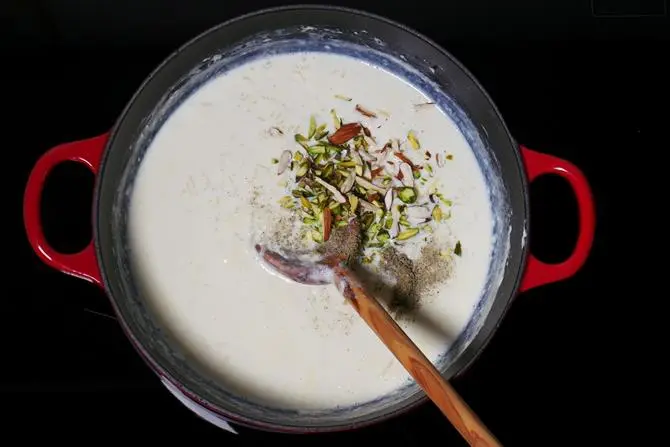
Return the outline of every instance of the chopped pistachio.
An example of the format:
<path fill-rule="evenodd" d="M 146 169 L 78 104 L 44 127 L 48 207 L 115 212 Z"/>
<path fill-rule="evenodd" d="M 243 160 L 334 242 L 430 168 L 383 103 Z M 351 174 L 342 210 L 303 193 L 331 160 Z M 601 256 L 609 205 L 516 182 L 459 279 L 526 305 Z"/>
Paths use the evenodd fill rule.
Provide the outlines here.
<path fill-rule="evenodd" d="M 433 219 L 437 222 L 439 222 L 442 220 L 443 216 L 443 214 L 441 208 L 437 204 L 433 209 L 431 214 Z"/>
<path fill-rule="evenodd" d="M 313 145 L 308 147 L 307 150 L 310 155 L 316 155 L 325 154 L 326 152 L 326 147 L 322 145 Z"/>
<path fill-rule="evenodd" d="M 300 134 L 295 134 L 294 138 L 297 143 L 298 143 L 305 148 L 308 148 L 309 144 L 309 139 L 304 136 Z"/>
<path fill-rule="evenodd" d="M 407 137 L 408 141 L 410 145 L 414 150 L 418 150 L 420 148 L 420 144 L 414 132 L 415 131 L 409 131 Z"/>
<path fill-rule="evenodd" d="M 397 235 L 396 240 L 402 241 L 407 240 L 415 236 L 421 231 L 417 228 L 409 228 L 409 229 L 402 231 Z"/>
<path fill-rule="evenodd" d="M 307 174 L 307 173 L 309 169 L 309 164 L 306 162 L 302 162 L 299 166 L 296 172 L 296 177 L 301 177 Z"/>
<path fill-rule="evenodd" d="M 333 164 L 329 164 L 323 169 L 322 174 L 322 176 L 327 179 L 328 179 L 333 175 L 334 171 L 334 166 Z"/>
<path fill-rule="evenodd" d="M 388 241 L 390 237 L 388 233 L 388 232 L 382 230 L 377 233 L 376 239 L 380 242 L 384 242 Z"/>
<path fill-rule="evenodd" d="M 323 142 L 324 145 L 328 151 L 334 154 L 339 153 L 343 150 L 342 147 L 335 145 L 329 144 L 331 143 Z"/>
<path fill-rule="evenodd" d="M 358 207 L 359 201 L 358 197 L 353 194 L 348 194 L 348 199 L 350 206 L 351 211 L 352 213 L 356 211 L 357 207 Z"/>
<path fill-rule="evenodd" d="M 398 192 L 398 197 L 402 202 L 407 203 L 413 203 L 416 201 L 417 197 L 416 191 L 411 187 L 402 187 Z"/>
<path fill-rule="evenodd" d="M 374 215 L 368 212 L 363 215 L 363 216 L 361 220 L 361 226 L 364 230 L 368 229 L 373 222 L 374 220 Z"/>
<path fill-rule="evenodd" d="M 335 110 L 336 109 L 331 109 L 331 111 L 330 111 L 333 121 L 334 127 L 336 130 L 340 128 L 342 124 L 342 120 L 341 119 L 337 114 Z"/>
<path fill-rule="evenodd" d="M 283 196 L 279 201 L 280 206 L 287 209 L 293 209 L 294 207 L 294 202 L 292 197 L 290 196 Z"/>
<path fill-rule="evenodd" d="M 303 196 L 300 197 L 301 206 L 306 210 L 310 210 L 311 206 L 310 202 Z"/>
<path fill-rule="evenodd" d="M 337 94 L 334 95 L 335 98 L 343 100 L 348 102 L 352 101 L 352 98 L 343 95 Z"/>
<path fill-rule="evenodd" d="M 279 162 L 280 161 L 276 158 L 272 158 L 271 160 L 271 164 L 278 164 Z"/>
<path fill-rule="evenodd" d="M 452 203 L 439 194 L 437 180 L 431 179 L 430 192 L 423 189 L 433 175 L 433 166 L 429 165 L 435 152 L 422 150 L 420 155 L 425 161 L 423 167 L 414 164 L 404 152 L 408 146 L 418 150 L 421 146 L 414 131 L 409 131 L 402 148 L 397 138 L 391 138 L 381 147 L 370 129 L 357 122 L 346 123 L 331 109 L 332 124 L 318 123 L 315 114 L 310 115 L 307 133 L 294 135 L 295 141 L 306 150 L 287 151 L 273 161 L 279 174 L 281 165 L 292 171 L 294 179 L 285 178 L 285 186 L 295 183 L 288 196 L 280 201 L 283 207 L 292 209 L 305 226 L 299 230 L 302 236 L 319 243 L 329 240 L 331 228 L 345 228 L 351 219 L 358 219 L 361 227 L 363 248 L 370 259 L 374 259 L 376 249 L 384 247 L 391 241 L 402 241 L 418 236 L 426 240 L 439 222 L 449 218 Z M 374 114 L 380 117 L 386 114 L 359 106 L 357 112 L 372 118 Z M 425 216 L 417 217 L 417 209 L 425 209 Z"/>
<path fill-rule="evenodd" d="M 313 241 L 319 243 L 323 241 L 321 232 L 315 230 L 311 232 L 310 235 Z"/>
<path fill-rule="evenodd" d="M 327 136 L 329 132 L 326 128 L 326 124 L 322 124 L 316 128 L 314 138 L 316 140 L 320 140 Z"/>
<path fill-rule="evenodd" d="M 462 254 L 462 246 L 460 241 L 458 241 L 455 246 L 454 250 L 454 254 L 458 255 L 456 256 L 461 256 Z"/>
<path fill-rule="evenodd" d="M 453 203 L 451 200 L 444 198 L 444 196 L 440 193 L 435 193 L 435 195 L 439 198 L 442 203 L 449 207 L 453 205 Z"/>

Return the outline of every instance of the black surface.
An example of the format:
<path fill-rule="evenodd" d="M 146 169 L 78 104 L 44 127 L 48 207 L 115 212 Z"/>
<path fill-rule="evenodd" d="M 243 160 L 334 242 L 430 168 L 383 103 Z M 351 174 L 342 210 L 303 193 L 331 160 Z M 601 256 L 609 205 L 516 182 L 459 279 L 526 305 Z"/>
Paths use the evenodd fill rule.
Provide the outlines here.
<path fill-rule="evenodd" d="M 466 375 L 453 384 L 505 445 L 568 445 L 623 437 L 632 420 L 620 424 L 609 418 L 627 411 L 615 385 L 631 373 L 630 360 L 645 355 L 630 322 L 642 317 L 650 281 L 642 278 L 634 289 L 630 284 L 644 267 L 642 239 L 654 233 L 659 222 L 647 200 L 667 202 L 655 187 L 665 178 L 653 172 L 669 147 L 660 132 L 668 123 L 668 19 L 664 13 L 609 18 L 597 17 L 590 2 L 472 2 L 451 5 L 415 2 L 379 7 L 361 2 L 355 4 L 406 23 L 437 41 L 463 62 L 491 94 L 516 139 L 529 147 L 565 158 L 580 166 L 591 181 L 599 220 L 593 253 L 584 269 L 573 279 L 528 292 L 517 299 L 491 344 Z M 130 435 L 145 439 L 172 439 L 183 434 L 230 444 L 275 443 L 287 438 L 245 431 L 236 439 L 198 420 L 166 392 L 133 351 L 115 321 L 99 314 L 111 312 L 105 297 L 91 285 L 43 267 L 27 245 L 20 217 L 22 193 L 30 167 L 50 146 L 107 131 L 144 77 L 178 45 L 211 25 L 261 5 L 220 2 L 36 1 L 4 2 L 0 8 L 0 45 L 2 52 L 3 153 L 7 159 L 3 180 L 6 185 L 9 248 L 3 274 L 3 323 L 0 327 L 3 351 L 0 373 L 0 405 L 3 434 L 29 439 L 96 441 Z M 92 179 L 83 169 L 63 167 L 52 179 L 44 204 L 48 235 L 60 247 L 74 250 L 86 243 Z M 532 185 L 533 249 L 544 260 L 558 260 L 568 252 L 576 234 L 574 207 L 566 185 L 544 178 Z M 315 437 L 290 437 L 288 441 L 302 445 L 366 441 L 463 445 L 451 426 L 428 404 L 409 415 L 385 425 L 353 433 Z M 636 233 L 629 216 L 643 216 L 645 233 Z M 641 382 L 625 381 L 633 395 Z"/>

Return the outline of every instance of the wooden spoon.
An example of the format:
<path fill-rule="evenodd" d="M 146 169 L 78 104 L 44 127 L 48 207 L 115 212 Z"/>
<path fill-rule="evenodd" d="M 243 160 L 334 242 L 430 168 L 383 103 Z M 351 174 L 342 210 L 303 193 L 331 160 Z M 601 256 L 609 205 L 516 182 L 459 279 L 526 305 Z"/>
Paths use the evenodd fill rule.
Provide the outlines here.
<path fill-rule="evenodd" d="M 356 311 L 405 368 L 430 398 L 471 446 L 485 447 L 492 446 L 502 446 L 499 442 L 445 379 L 377 300 L 368 294 L 350 269 L 342 265 L 333 265 L 334 282 L 338 289 Z"/>
<path fill-rule="evenodd" d="M 257 244 L 256 249 L 267 266 L 285 277 L 303 284 L 322 284 L 334 283 L 340 292 L 404 367 L 470 445 L 479 447 L 502 446 L 499 442 L 439 372 L 377 300 L 366 292 L 363 286 L 350 269 L 340 259 L 326 260 L 317 263 L 284 257 L 276 252 L 268 251 Z"/>

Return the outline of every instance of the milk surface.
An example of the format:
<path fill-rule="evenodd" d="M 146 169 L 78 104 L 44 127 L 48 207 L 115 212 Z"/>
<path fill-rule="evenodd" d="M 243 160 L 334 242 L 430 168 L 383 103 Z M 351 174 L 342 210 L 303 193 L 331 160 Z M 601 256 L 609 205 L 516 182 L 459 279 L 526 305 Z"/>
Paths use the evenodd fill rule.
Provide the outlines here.
<path fill-rule="evenodd" d="M 311 114 L 330 124 L 330 110 L 335 108 L 345 122 L 360 121 L 369 126 L 378 141 L 404 137 L 412 128 L 423 146 L 454 156 L 434 173 L 446 198 L 452 201 L 451 218 L 434 233 L 433 242 L 452 246 L 456 240 L 461 242 L 462 256 L 453 256 L 451 276 L 420 300 L 417 316 L 399 319 L 400 325 L 431 360 L 435 361 L 465 328 L 480 297 L 487 275 L 491 249 L 492 221 L 487 189 L 473 153 L 455 124 L 436 107 L 415 107 L 431 100 L 403 80 L 372 65 L 345 56 L 313 52 L 278 55 L 255 60 L 214 78 L 189 97 L 167 120 L 151 144 L 140 167 L 132 194 L 129 229 L 133 268 L 144 295 L 168 331 L 197 362 L 231 390 L 266 405 L 295 409 L 325 409 L 360 404 L 390 393 L 408 383 L 410 377 L 333 286 L 306 286 L 290 283 L 266 272 L 256 259 L 252 242 L 271 232 L 279 220 L 290 212 L 277 205 L 287 189 L 271 160 L 286 149 L 295 150 L 294 133 L 305 132 Z M 356 102 L 379 112 L 377 118 L 368 118 L 353 110 Z M 421 248 L 421 239 L 405 249 L 415 252 Z M 350 103 L 335 95 L 353 98 Z"/>

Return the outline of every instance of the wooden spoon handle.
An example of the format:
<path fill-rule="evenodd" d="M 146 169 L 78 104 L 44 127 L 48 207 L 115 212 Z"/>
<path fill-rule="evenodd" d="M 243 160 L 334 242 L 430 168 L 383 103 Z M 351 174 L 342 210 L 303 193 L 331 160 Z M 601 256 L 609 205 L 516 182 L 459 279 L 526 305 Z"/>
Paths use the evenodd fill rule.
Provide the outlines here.
<path fill-rule="evenodd" d="M 375 298 L 368 295 L 363 287 L 348 268 L 338 265 L 333 268 L 335 284 L 341 293 L 422 388 L 428 396 L 437 406 L 470 445 L 479 447 L 502 446 L 499 442 L 480 420 L 448 382 L 441 376 L 439 372 Z"/>

